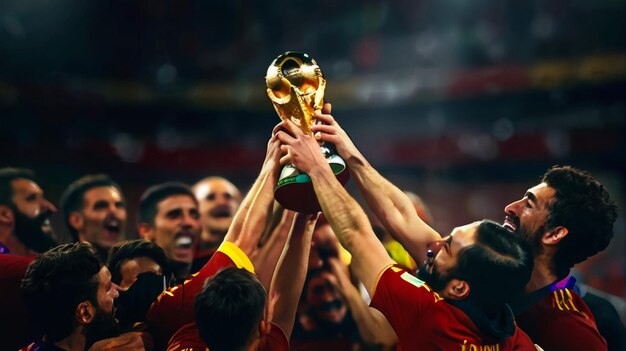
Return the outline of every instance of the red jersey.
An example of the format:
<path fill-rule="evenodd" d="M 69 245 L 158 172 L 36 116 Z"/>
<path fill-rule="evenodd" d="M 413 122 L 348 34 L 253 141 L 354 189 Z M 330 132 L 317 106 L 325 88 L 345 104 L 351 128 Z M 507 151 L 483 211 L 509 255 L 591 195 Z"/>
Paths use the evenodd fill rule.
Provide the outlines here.
<path fill-rule="evenodd" d="M 185 325 L 178 330 L 171 339 L 167 347 L 167 351 L 204 351 L 209 349 L 207 347 L 200 337 L 197 327 L 195 323 L 191 323 Z M 264 335 L 256 351 L 289 351 L 289 342 L 287 337 L 281 328 L 277 325 L 272 323 L 269 334 Z"/>
<path fill-rule="evenodd" d="M 0 311 L 2 311 L 3 321 L 3 326 L 0 330 L 0 342 L 2 346 L 8 350 L 16 350 L 27 345 L 35 339 L 33 322 L 27 312 L 20 290 L 21 282 L 29 265 L 37 257 L 33 256 L 16 256 L 8 254 L 0 254 Z"/>
<path fill-rule="evenodd" d="M 350 338 L 344 338 L 330 339 L 321 339 L 317 340 L 313 339 L 307 340 L 296 340 L 292 338 L 292 351 L 315 351 L 319 350 L 330 351 L 340 351 L 351 350 L 358 344 Z"/>
<path fill-rule="evenodd" d="M 560 350 L 592 350 L 596 351 L 607 350 L 606 342 L 597 329 L 594 317 L 580 296 L 572 289 L 555 287 L 552 291 L 548 290 L 548 294 L 535 303 L 527 310 L 516 316 L 519 325 L 532 339 L 538 345 L 547 351 Z"/>
<path fill-rule="evenodd" d="M 398 348 L 404 350 L 457 350 L 461 351 L 480 350 L 504 351 L 509 350 L 536 350 L 533 343 L 527 335 L 515 325 L 514 334 L 503 342 L 496 340 L 480 330 L 468 316 L 460 309 L 448 303 L 422 281 L 398 266 L 390 266 L 381 273 L 372 299 L 371 306 L 379 310 L 387 319 L 398 336 Z"/>
<path fill-rule="evenodd" d="M 159 295 L 148 311 L 146 320 L 150 331 L 153 336 L 156 349 L 163 349 L 174 333 L 184 325 L 193 322 L 195 318 L 194 306 L 196 297 L 202 289 L 207 278 L 214 276 L 220 270 L 227 267 L 234 267 L 243 268 L 254 273 L 254 267 L 245 253 L 234 243 L 224 241 L 217 251 L 203 268 L 181 284 L 167 290 Z"/>

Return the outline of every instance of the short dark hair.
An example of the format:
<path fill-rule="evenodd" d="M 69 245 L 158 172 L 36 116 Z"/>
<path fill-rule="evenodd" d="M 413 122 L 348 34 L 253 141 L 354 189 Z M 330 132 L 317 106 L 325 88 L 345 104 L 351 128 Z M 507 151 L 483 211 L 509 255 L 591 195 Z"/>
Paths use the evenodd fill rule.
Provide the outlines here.
<path fill-rule="evenodd" d="M 58 246 L 40 255 L 28 268 L 21 284 L 21 289 L 25 303 L 33 319 L 39 326 L 45 334 L 48 341 L 56 342 L 66 337 L 72 333 L 75 325 L 75 312 L 77 305 L 84 301 L 89 301 L 97 306 L 97 294 L 99 282 L 97 276 L 101 268 L 101 264 L 96 255 L 94 248 L 89 243 L 72 243 Z"/>
<path fill-rule="evenodd" d="M 17 179 L 26 179 L 37 182 L 33 171 L 29 169 L 21 168 L 6 167 L 1 169 L 0 170 L 0 205 L 5 205 L 11 207 L 14 205 L 13 199 L 14 193 L 13 188 L 11 183 Z"/>
<path fill-rule="evenodd" d="M 76 180 L 69 185 L 61 196 L 60 205 L 61 211 L 65 222 L 74 242 L 79 241 L 77 230 L 72 227 L 69 222 L 70 213 L 82 210 L 84 206 L 84 194 L 92 188 L 101 187 L 114 187 L 122 194 L 120 186 L 115 182 L 106 174 L 97 174 L 95 175 L 86 175 Z"/>
<path fill-rule="evenodd" d="M 557 276 L 562 277 L 566 276 L 572 266 L 601 251 L 607 247 L 614 235 L 613 226 L 617 216 L 617 208 L 604 186 L 600 183 L 588 172 L 569 166 L 553 166 L 544 175 L 542 181 L 556 191 L 554 199 L 549 206 L 549 213 L 546 223 L 548 229 L 560 226 L 567 228 L 569 233 L 559 242 L 554 261 Z"/>
<path fill-rule="evenodd" d="M 475 302 L 484 307 L 501 305 L 521 295 L 530 277 L 533 267 L 533 257 L 529 246 L 521 237 L 507 230 L 501 225 L 489 220 L 483 220 L 477 227 L 475 243 L 461 249 L 458 255 L 457 264 L 450 276 L 467 281 L 470 286 L 470 298 Z"/>
<path fill-rule="evenodd" d="M 213 277 L 208 279 L 201 293 L 197 296 L 195 306 L 196 323 L 201 337 L 211 351 L 241 350 L 249 343 L 263 317 L 267 296 L 265 289 L 254 275 L 246 270 L 230 267 L 222 270 Z"/>
<path fill-rule="evenodd" d="M 163 275 L 169 279 L 171 275 L 171 269 L 168 261 L 162 248 L 150 241 L 141 239 L 118 242 L 110 248 L 107 265 L 111 273 L 111 279 L 113 283 L 118 284 L 122 281 L 121 267 L 123 262 L 126 260 L 142 257 L 146 257 L 151 259 L 159 265 L 163 271 Z"/>
<path fill-rule="evenodd" d="M 139 210 L 139 223 L 153 224 L 154 219 L 157 213 L 159 203 L 163 200 L 173 195 L 189 195 L 197 205 L 198 203 L 196 198 L 190 187 L 186 184 L 181 182 L 167 182 L 165 183 L 157 184 L 147 189 L 141 196 Z"/>

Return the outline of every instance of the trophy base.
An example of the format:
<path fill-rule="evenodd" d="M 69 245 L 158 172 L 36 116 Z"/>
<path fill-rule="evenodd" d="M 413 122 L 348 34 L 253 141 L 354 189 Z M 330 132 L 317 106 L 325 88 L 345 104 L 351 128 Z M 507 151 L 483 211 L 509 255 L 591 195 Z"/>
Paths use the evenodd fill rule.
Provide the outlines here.
<path fill-rule="evenodd" d="M 311 179 L 307 174 L 302 172 L 291 165 L 285 165 L 282 170 L 274 193 L 275 199 L 285 208 L 297 212 L 308 214 L 312 214 L 321 211 L 321 207 L 316 197 Z M 345 161 L 337 155 L 332 155 L 326 158 L 330 166 L 338 181 L 343 185 L 347 182 L 350 176 L 349 169 L 345 166 Z"/>

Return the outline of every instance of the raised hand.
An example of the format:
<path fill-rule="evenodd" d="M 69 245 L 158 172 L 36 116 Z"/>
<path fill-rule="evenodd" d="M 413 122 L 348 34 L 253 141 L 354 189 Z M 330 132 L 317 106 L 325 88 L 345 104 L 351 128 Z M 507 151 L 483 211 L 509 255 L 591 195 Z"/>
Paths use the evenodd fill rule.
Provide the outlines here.
<path fill-rule="evenodd" d="M 282 155 L 280 162 L 282 165 L 287 164 L 291 164 L 303 172 L 308 173 L 314 168 L 318 166 L 326 167 L 330 168 L 322 153 L 318 144 L 313 136 L 304 134 L 294 123 L 288 120 L 284 120 L 275 127 L 274 132 L 275 136 L 280 140 Z"/>
<path fill-rule="evenodd" d="M 355 298 L 361 298 L 359 293 L 355 286 L 351 282 L 349 275 L 348 267 L 344 264 L 337 258 L 332 257 L 328 259 L 331 270 L 337 280 L 337 286 L 339 293 L 346 299 Z"/>
<path fill-rule="evenodd" d="M 328 103 L 326 103 L 321 111 L 316 111 L 314 118 L 321 123 L 317 123 L 312 127 L 312 131 L 316 140 L 320 141 L 329 142 L 335 145 L 338 154 L 347 162 L 348 162 L 356 158 L 361 158 L 362 156 L 360 152 L 344 130 L 340 126 L 330 113 L 332 106 Z"/>
<path fill-rule="evenodd" d="M 339 260 L 335 258 L 330 258 L 329 263 L 332 271 L 337 280 L 337 287 L 339 292 L 347 302 L 360 334 L 364 341 L 371 343 L 390 347 L 397 342 L 397 337 L 391 326 L 384 316 L 378 311 L 372 308 L 369 308 L 367 304 L 363 299 L 358 289 L 352 283 L 350 279 L 348 267 Z"/>
<path fill-rule="evenodd" d="M 274 167 L 279 164 L 281 153 L 280 147 L 281 143 L 280 142 L 274 133 L 273 133 L 267 144 L 266 153 L 264 163 L 264 167 L 270 166 Z"/>

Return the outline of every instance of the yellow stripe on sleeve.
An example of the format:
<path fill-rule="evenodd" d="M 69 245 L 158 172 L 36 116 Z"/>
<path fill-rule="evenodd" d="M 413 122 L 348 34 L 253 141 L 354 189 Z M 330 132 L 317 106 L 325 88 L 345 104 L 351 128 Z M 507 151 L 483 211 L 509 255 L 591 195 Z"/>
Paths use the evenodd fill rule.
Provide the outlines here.
<path fill-rule="evenodd" d="M 572 295 L 568 289 L 566 289 L 565 292 L 568 296 L 568 299 L 572 308 L 575 312 L 577 312 L 586 318 L 588 318 L 586 314 L 578 309 L 575 305 L 574 303 L 574 299 Z"/>
<path fill-rule="evenodd" d="M 564 293 L 563 290 L 559 290 L 560 295 L 561 297 L 561 301 L 566 310 L 570 310 L 570 308 L 568 304 Z"/>
<path fill-rule="evenodd" d="M 369 295 L 373 298 L 374 295 L 380 279 L 386 270 L 390 268 L 394 268 L 395 263 L 385 266 L 382 270 L 381 270 L 377 276 L 377 277 L 371 291 L 372 291 L 371 295 Z"/>
<path fill-rule="evenodd" d="M 560 299 L 559 298 L 558 291 L 554 291 L 553 293 L 554 297 L 554 300 L 556 304 L 559 309 L 560 310 L 564 310 L 564 309 L 561 305 Z"/>
<path fill-rule="evenodd" d="M 253 264 L 245 253 L 235 244 L 231 242 L 224 241 L 217 250 L 225 254 L 236 264 L 237 268 L 242 268 L 252 273 L 255 273 Z"/>

